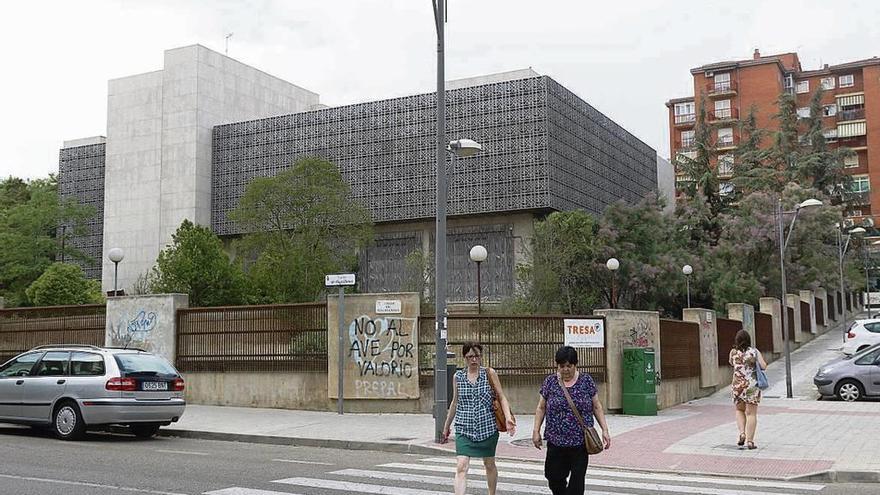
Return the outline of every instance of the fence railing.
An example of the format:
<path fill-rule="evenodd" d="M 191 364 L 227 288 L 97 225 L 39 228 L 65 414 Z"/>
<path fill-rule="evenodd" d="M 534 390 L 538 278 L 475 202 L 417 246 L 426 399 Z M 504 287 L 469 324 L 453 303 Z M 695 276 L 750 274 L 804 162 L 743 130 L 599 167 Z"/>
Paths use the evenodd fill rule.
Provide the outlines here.
<path fill-rule="evenodd" d="M 826 300 L 827 302 L 829 319 L 835 321 L 838 319 L 837 310 L 835 306 L 834 295 L 832 294 L 828 294 Z"/>
<path fill-rule="evenodd" d="M 105 345 L 106 308 L 104 304 L 94 305 L 62 306 L 6 309 L 0 310 L 0 364 L 14 356 L 39 345 L 54 344 L 76 344 Z"/>
<path fill-rule="evenodd" d="M 483 365 L 494 368 L 500 375 L 514 376 L 543 375 L 554 372 L 556 368 L 554 357 L 557 350 L 564 342 L 563 324 L 565 318 L 578 318 L 574 316 L 522 316 L 486 315 L 450 315 L 447 320 L 447 342 L 450 351 L 455 353 L 454 361 L 459 368 L 465 366 L 461 355 L 461 345 L 467 341 L 479 342 L 483 347 Z M 424 378 L 433 376 L 435 341 L 435 320 L 433 316 L 422 316 L 419 325 L 419 361 L 420 373 Z M 578 367 L 590 373 L 596 382 L 604 382 L 606 378 L 606 355 L 603 349 L 578 349 L 579 360 Z"/>
<path fill-rule="evenodd" d="M 790 307 L 786 306 L 786 309 L 788 321 L 788 336 L 789 342 L 794 342 L 796 331 L 797 326 L 800 325 L 800 322 L 795 321 L 795 316 L 794 309 Z"/>
<path fill-rule="evenodd" d="M 700 352 L 700 329 L 698 324 L 694 323 L 675 320 L 660 319 L 660 328 L 661 379 L 669 379 L 699 377 L 701 373 Z"/>
<path fill-rule="evenodd" d="M 826 325 L 825 316 L 825 306 L 823 302 L 823 298 L 815 298 L 816 316 L 816 323 L 819 325 Z"/>
<path fill-rule="evenodd" d="M 755 312 L 755 326 L 756 340 L 755 345 L 761 352 L 767 356 L 772 356 L 773 346 L 773 332 L 772 315 L 758 312 Z"/>
<path fill-rule="evenodd" d="M 718 364 L 721 366 L 729 366 L 729 354 L 734 345 L 735 337 L 736 333 L 742 328 L 742 322 L 723 318 L 717 318 L 716 322 L 717 326 L 718 344 Z"/>
<path fill-rule="evenodd" d="M 325 303 L 307 303 L 264 306 L 248 306 L 180 309 L 177 314 L 177 367 L 182 371 L 194 372 L 203 371 L 301 371 L 316 372 L 327 371 L 327 309 Z"/>
<path fill-rule="evenodd" d="M 800 304 L 801 317 L 800 320 L 801 330 L 803 333 L 810 334 L 811 332 L 811 320 L 810 307 L 809 303 L 801 301 Z"/>

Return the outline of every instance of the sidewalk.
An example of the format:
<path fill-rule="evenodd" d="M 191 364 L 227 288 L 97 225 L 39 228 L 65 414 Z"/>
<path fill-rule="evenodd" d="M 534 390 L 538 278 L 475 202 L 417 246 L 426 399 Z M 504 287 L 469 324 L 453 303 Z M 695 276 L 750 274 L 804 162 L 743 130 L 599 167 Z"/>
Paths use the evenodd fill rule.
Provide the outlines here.
<path fill-rule="evenodd" d="M 608 415 L 608 421 L 613 437 L 612 449 L 591 458 L 591 465 L 610 468 L 722 475 L 741 475 L 780 479 L 812 478 L 826 480 L 880 481 L 880 413 L 880 402 L 847 403 L 836 401 L 818 401 L 811 381 L 817 367 L 835 356 L 842 345 L 841 329 L 834 329 L 791 353 L 794 399 L 785 399 L 784 362 L 781 358 L 767 369 L 772 385 L 766 392 L 760 408 L 756 451 L 739 450 L 735 444 L 737 433 L 728 387 L 710 397 L 661 411 L 655 417 Z M 454 444 L 438 445 L 433 442 L 434 420 L 429 414 L 346 414 L 340 418 L 337 413 L 190 405 L 180 422 L 163 430 L 168 435 L 277 444 L 331 447 L 349 449 L 369 449 L 424 454 L 453 453 Z M 518 416 L 518 432 L 513 439 L 503 433 L 497 456 L 524 460 L 542 461 L 544 452 L 531 447 L 532 416 Z"/>

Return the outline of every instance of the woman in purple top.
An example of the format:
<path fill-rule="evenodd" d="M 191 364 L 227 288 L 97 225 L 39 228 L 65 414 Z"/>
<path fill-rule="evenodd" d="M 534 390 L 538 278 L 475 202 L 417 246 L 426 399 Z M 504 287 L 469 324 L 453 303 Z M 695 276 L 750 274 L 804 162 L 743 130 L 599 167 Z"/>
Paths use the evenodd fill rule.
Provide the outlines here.
<path fill-rule="evenodd" d="M 532 440 L 536 448 L 541 449 L 542 445 L 540 429 L 546 417 L 544 436 L 547 442 L 547 451 L 544 470 L 550 489 L 554 495 L 583 495 L 588 461 L 584 433 L 571 408 L 559 383 L 560 377 L 587 426 L 594 426 L 594 417 L 602 429 L 603 442 L 606 449 L 611 447 L 611 439 L 603 408 L 597 393 L 597 388 L 591 376 L 585 372 L 581 373 L 577 369 L 578 358 L 576 350 L 569 346 L 563 346 L 556 353 L 557 372 L 548 376 L 543 382 L 536 411 Z"/>

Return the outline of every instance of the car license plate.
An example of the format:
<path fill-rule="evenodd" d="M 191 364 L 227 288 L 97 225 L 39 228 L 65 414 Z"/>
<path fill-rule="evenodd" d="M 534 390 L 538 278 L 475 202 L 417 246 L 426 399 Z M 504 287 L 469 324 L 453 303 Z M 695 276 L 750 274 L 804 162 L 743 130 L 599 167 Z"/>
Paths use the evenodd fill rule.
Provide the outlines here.
<path fill-rule="evenodd" d="M 143 382 L 142 387 L 143 390 L 159 391 L 163 391 L 168 390 L 168 382 Z"/>

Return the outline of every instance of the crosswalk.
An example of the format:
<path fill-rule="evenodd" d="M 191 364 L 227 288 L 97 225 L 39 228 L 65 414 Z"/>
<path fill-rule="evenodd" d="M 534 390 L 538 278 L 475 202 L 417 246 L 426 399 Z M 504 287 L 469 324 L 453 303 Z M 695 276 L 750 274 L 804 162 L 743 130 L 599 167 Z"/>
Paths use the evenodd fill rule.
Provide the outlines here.
<path fill-rule="evenodd" d="M 299 495 L 351 493 L 389 495 L 452 495 L 452 482 L 456 460 L 451 457 L 428 457 L 409 462 L 392 462 L 379 464 L 369 469 L 348 468 L 328 471 L 320 477 L 306 477 L 298 476 L 272 480 L 266 484 L 270 488 L 231 487 L 207 492 L 203 495 Z M 589 468 L 587 475 L 587 493 L 594 495 L 664 495 L 675 494 L 698 495 L 739 495 L 743 493 L 758 495 L 790 495 L 821 494 L 826 486 L 819 484 L 763 480 L 692 476 Z M 524 462 L 498 461 L 499 479 L 497 490 L 498 494 L 549 494 L 541 464 Z M 485 472 L 480 461 L 475 459 L 470 467 L 468 493 L 486 493 Z"/>

